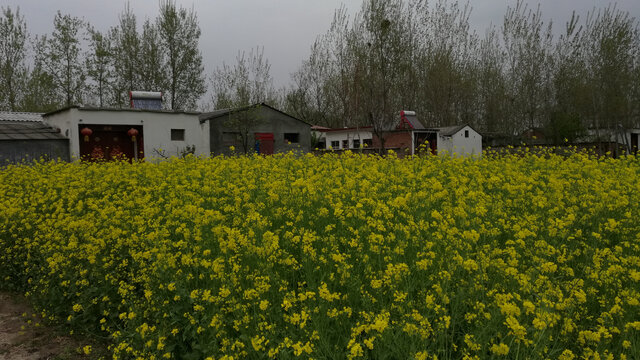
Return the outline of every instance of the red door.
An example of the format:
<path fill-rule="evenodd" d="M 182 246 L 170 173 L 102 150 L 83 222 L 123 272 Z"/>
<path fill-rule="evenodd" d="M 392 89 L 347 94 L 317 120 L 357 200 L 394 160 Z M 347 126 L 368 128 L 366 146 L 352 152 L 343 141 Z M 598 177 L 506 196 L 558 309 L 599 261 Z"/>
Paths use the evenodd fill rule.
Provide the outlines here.
<path fill-rule="evenodd" d="M 142 136 L 142 126 L 122 126 L 100 125 L 80 125 L 79 130 L 86 128 L 91 129 L 91 135 L 86 137 L 80 133 L 80 159 L 91 161 L 103 160 L 112 161 L 110 160 L 136 159 L 135 152 L 138 151 L 138 159 L 144 158 Z M 138 130 L 138 134 L 135 138 L 135 142 L 127 133 L 132 127 Z"/>
<path fill-rule="evenodd" d="M 274 137 L 273 133 L 255 133 L 255 148 L 257 153 L 266 155 L 270 155 L 274 153 Z"/>

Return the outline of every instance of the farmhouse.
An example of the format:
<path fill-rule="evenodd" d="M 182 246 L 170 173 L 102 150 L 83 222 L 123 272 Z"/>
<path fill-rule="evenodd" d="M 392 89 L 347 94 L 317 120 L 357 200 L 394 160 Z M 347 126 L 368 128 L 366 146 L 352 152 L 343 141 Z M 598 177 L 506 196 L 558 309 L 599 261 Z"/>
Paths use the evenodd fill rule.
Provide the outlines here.
<path fill-rule="evenodd" d="M 371 148 L 373 144 L 373 134 L 371 126 L 364 126 L 366 127 L 343 128 L 333 128 L 314 127 L 314 131 L 319 141 L 319 143 L 323 145 L 322 149 L 329 150 L 341 150 L 365 148 Z"/>
<path fill-rule="evenodd" d="M 314 127 L 314 131 L 318 133 L 318 137 L 326 150 L 342 150 L 363 148 L 372 151 L 379 150 L 383 145 L 385 149 L 393 150 L 400 156 L 418 154 L 419 151 L 428 151 L 434 154 L 457 156 L 482 155 L 482 136 L 469 125 L 428 128 L 421 123 L 413 111 L 400 111 L 400 121 L 381 133 L 385 144 L 374 133 L 373 128 L 369 126 L 354 128 L 331 128 Z"/>
<path fill-rule="evenodd" d="M 71 106 L 42 115 L 45 123 L 60 130 L 61 134 L 68 138 L 71 159 L 102 159 L 109 160 L 125 157 L 129 159 L 150 159 L 165 158 L 191 153 L 198 155 L 208 155 L 209 149 L 208 124 L 199 122 L 198 117 L 199 113 L 144 109 L 120 109 Z"/>
<path fill-rule="evenodd" d="M 43 123 L 41 113 L 11 112 L 0 112 L 0 166 L 10 163 L 17 163 L 22 161 L 42 159 L 59 159 L 69 161 L 69 141 L 55 129 Z"/>
<path fill-rule="evenodd" d="M 482 136 L 474 129 L 468 125 L 457 126 L 434 128 L 437 134 L 437 145 L 438 153 L 445 154 L 452 156 L 465 156 L 482 155 Z"/>
<path fill-rule="evenodd" d="M 212 155 L 254 152 L 265 155 L 283 152 L 294 151 L 309 152 L 311 147 L 311 125 L 264 103 L 234 109 L 223 109 L 199 115 L 200 123 L 208 125 L 210 142 L 210 151 Z"/>

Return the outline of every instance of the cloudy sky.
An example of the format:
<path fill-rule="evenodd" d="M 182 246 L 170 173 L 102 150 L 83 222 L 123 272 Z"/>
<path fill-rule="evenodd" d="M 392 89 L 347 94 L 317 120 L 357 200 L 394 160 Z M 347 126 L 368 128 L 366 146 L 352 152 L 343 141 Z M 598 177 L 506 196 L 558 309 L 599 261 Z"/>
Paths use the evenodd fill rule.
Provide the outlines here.
<path fill-rule="evenodd" d="M 263 46 L 265 55 L 272 65 L 272 75 L 278 87 L 289 83 L 290 75 L 309 54 L 309 48 L 316 37 L 328 29 L 335 9 L 343 5 L 352 13 L 357 12 L 363 0 L 176 0 L 181 5 L 188 8 L 193 7 L 197 13 L 202 31 L 201 48 L 208 73 L 224 62 L 233 63 L 239 51 L 249 51 L 257 46 Z M 19 7 L 26 19 L 30 34 L 42 34 L 51 32 L 53 28 L 53 18 L 57 10 L 83 18 L 99 30 L 105 30 L 116 24 L 118 15 L 123 10 L 127 0 L 0 0 L 0 6 Z M 539 2 L 545 18 L 551 18 L 558 29 L 569 19 L 572 10 L 582 15 L 596 7 L 605 7 L 612 1 L 604 0 L 540 0 L 542 1 L 526 1 L 535 8 Z M 515 0 L 472 0 L 471 22 L 475 30 L 482 34 L 491 23 L 500 25 L 507 6 L 515 4 Z M 146 18 L 155 19 L 158 8 L 158 0 L 129 0 L 140 25 Z M 634 17 L 640 18 L 640 0 L 618 0 L 617 8 L 627 11 Z"/>

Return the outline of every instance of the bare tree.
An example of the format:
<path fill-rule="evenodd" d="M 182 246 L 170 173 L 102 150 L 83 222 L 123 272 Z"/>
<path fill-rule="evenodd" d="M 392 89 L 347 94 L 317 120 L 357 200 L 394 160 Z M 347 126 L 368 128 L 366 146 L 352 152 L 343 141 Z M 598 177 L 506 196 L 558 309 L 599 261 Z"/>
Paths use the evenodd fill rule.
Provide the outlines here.
<path fill-rule="evenodd" d="M 228 128 L 237 130 L 243 153 L 249 152 L 252 142 L 251 131 L 262 122 L 260 115 L 260 104 L 272 102 L 276 98 L 276 94 L 270 72 L 271 65 L 265 57 L 263 48 L 256 48 L 247 55 L 243 52 L 239 53 L 233 66 L 225 64 L 215 70 L 211 77 L 212 93 L 211 103 L 215 109 L 231 109 L 225 123 Z"/>
<path fill-rule="evenodd" d="M 520 131 L 527 127 L 532 128 L 544 125 L 550 101 L 552 57 L 551 52 L 553 40 L 551 22 L 546 27 L 539 7 L 534 11 L 528 8 L 523 2 L 519 0 L 514 7 L 509 7 L 505 16 L 502 30 L 507 59 L 507 73 L 510 79 L 509 95 L 514 99 L 512 113 L 518 123 Z"/>
<path fill-rule="evenodd" d="M 481 42 L 478 51 L 477 77 L 478 103 L 479 108 L 476 120 L 481 128 L 493 135 L 502 132 L 513 136 L 516 130 L 511 121 L 511 116 L 509 112 L 514 110 L 511 104 L 513 99 L 508 92 L 508 81 L 505 71 L 505 58 L 500 43 L 499 35 L 495 28 L 490 28 L 486 33 L 485 37 Z"/>
<path fill-rule="evenodd" d="M 637 46 L 638 30 L 634 19 L 626 12 L 619 11 L 614 4 L 604 9 L 589 14 L 586 19 L 583 43 L 585 47 L 586 65 L 592 77 L 590 81 L 593 85 L 590 96 L 593 114 L 591 125 L 599 131 L 606 128 L 607 138 L 614 134 L 620 140 L 625 140 L 621 133 L 634 124 L 632 100 L 630 96 L 638 85 L 633 83 L 634 67 L 638 50 Z"/>

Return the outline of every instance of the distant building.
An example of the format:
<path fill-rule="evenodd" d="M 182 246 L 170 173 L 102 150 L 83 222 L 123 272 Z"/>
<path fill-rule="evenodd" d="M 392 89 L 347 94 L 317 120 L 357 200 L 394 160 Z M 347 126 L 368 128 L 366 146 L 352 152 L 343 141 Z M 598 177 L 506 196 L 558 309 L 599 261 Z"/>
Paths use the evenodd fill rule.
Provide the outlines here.
<path fill-rule="evenodd" d="M 311 148 L 311 125 L 268 105 L 262 103 L 235 109 L 222 109 L 200 115 L 200 122 L 209 126 L 210 150 L 212 155 L 239 153 L 243 153 L 245 145 L 248 152 L 254 152 L 265 155 L 283 152 L 294 151 L 309 152 Z"/>
<path fill-rule="evenodd" d="M 324 140 L 324 150 L 333 150 L 362 149 L 368 152 L 379 151 L 382 146 L 387 150 L 393 150 L 400 156 L 417 154 L 421 152 L 429 152 L 433 154 L 445 154 L 463 156 L 482 155 L 482 136 L 469 125 L 428 128 L 421 123 L 413 111 L 400 111 L 400 120 L 382 133 L 384 143 L 375 135 L 371 126 L 352 128 L 329 128 L 315 127 L 314 131 L 319 134 L 319 138 Z"/>
<path fill-rule="evenodd" d="M 58 130 L 43 123 L 42 118 L 42 114 L 38 113 L 12 112 L 0 112 L 0 167 L 9 163 L 15 163 L 43 159 L 54 160 L 59 159 L 65 161 L 69 161 L 69 141 Z"/>
<path fill-rule="evenodd" d="M 71 106 L 47 113 L 43 115 L 44 122 L 60 130 L 62 135 L 69 139 L 69 151 L 71 158 L 93 160 L 99 159 L 110 160 L 125 157 L 129 159 L 153 159 L 184 155 L 190 153 L 197 155 L 209 155 L 209 125 L 199 121 L 197 112 L 180 112 L 161 110 L 133 109 L 118 109 Z"/>
<path fill-rule="evenodd" d="M 482 135 L 470 126 L 468 125 L 460 125 L 447 127 L 433 128 L 437 133 L 437 148 L 439 154 L 448 154 L 452 156 L 473 156 L 482 154 Z"/>
<path fill-rule="evenodd" d="M 364 127 L 342 128 L 326 128 L 316 127 L 314 130 L 318 135 L 323 150 L 342 150 L 366 148 L 372 148 L 373 144 L 373 134 L 371 126 L 366 126 Z"/>

